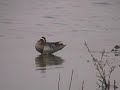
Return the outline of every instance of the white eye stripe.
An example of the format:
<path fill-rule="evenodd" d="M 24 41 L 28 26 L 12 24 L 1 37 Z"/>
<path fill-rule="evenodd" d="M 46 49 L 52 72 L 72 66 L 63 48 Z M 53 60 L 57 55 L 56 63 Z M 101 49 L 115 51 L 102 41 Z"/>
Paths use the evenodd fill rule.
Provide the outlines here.
<path fill-rule="evenodd" d="M 45 44 L 46 42 L 46 38 L 44 37 L 41 38 L 44 40 Z"/>

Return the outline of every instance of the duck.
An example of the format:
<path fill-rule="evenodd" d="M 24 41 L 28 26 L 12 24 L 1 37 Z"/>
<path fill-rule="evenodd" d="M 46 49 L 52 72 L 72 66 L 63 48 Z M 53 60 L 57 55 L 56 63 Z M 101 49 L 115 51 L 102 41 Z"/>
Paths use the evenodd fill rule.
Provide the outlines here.
<path fill-rule="evenodd" d="M 45 37 L 41 37 L 40 40 L 37 41 L 35 45 L 35 48 L 39 53 L 44 54 L 51 54 L 60 50 L 64 48 L 66 45 L 61 42 L 62 41 L 54 42 L 46 42 L 46 38 Z"/>
<path fill-rule="evenodd" d="M 116 51 L 120 49 L 120 45 L 115 45 L 113 49 L 112 48 L 111 52 Z"/>
<path fill-rule="evenodd" d="M 120 45 L 115 45 L 113 49 L 110 51 L 113 52 L 115 56 L 120 56 Z"/>

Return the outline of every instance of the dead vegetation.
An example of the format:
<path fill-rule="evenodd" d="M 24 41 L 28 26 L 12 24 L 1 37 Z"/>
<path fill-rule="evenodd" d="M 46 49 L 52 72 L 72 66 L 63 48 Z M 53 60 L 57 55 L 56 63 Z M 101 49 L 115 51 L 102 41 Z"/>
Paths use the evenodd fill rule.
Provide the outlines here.
<path fill-rule="evenodd" d="M 110 65 L 107 59 L 106 60 L 102 59 L 104 58 L 105 51 L 104 49 L 101 53 L 101 58 L 99 59 L 95 58 L 91 51 L 90 50 L 86 42 L 84 44 L 86 47 L 92 58 L 92 62 L 95 67 L 96 71 L 96 76 L 98 80 L 98 82 L 96 82 L 97 86 L 98 86 L 97 90 L 110 90 L 110 89 L 112 85 L 114 89 L 112 90 L 116 90 L 118 87 L 116 86 L 116 82 L 114 79 L 114 84 L 111 83 L 111 76 L 116 67 L 117 66 Z"/>
<path fill-rule="evenodd" d="M 116 84 L 116 80 L 111 80 L 111 76 L 114 71 L 116 67 L 116 66 L 110 64 L 108 60 L 103 57 L 107 56 L 105 55 L 105 51 L 104 49 L 101 53 L 101 57 L 97 59 L 92 53 L 88 46 L 86 42 L 84 44 L 87 49 L 89 53 L 92 58 L 92 61 L 91 61 L 95 68 L 96 72 L 96 76 L 98 81 L 96 81 L 97 87 L 97 89 L 95 90 L 116 90 L 118 88 Z M 71 90 L 72 83 L 73 79 L 74 71 L 72 68 L 71 78 L 70 79 L 69 86 L 69 90 Z M 61 77 L 59 72 L 58 86 L 58 90 L 60 90 L 60 81 Z M 84 81 L 83 79 L 82 85 L 81 83 L 82 87 L 80 90 L 84 90 L 84 86 L 85 88 L 84 83 L 85 85 Z"/>

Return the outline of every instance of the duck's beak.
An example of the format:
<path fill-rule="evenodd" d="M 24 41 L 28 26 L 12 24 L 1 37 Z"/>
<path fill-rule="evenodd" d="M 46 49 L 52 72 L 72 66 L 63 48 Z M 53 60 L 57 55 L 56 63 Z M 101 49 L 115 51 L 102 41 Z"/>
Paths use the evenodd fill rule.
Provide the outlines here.
<path fill-rule="evenodd" d="M 39 42 L 41 42 L 41 40 L 36 41 Z"/>

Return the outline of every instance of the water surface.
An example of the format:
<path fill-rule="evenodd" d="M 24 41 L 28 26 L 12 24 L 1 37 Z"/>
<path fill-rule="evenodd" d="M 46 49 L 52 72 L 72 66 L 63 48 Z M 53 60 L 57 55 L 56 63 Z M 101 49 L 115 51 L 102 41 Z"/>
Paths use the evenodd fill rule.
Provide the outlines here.
<path fill-rule="evenodd" d="M 71 90 L 80 90 L 83 79 L 85 82 L 85 90 L 96 90 L 96 81 L 97 81 L 95 68 L 92 63 L 88 62 L 92 59 L 85 46 L 84 45 L 85 40 L 96 58 L 100 58 L 100 52 L 105 49 L 108 55 L 108 59 L 112 62 L 117 66 L 112 76 L 113 81 L 115 79 L 117 83 L 118 87 L 120 87 L 120 69 L 119 64 L 120 66 L 120 59 L 119 61 L 120 56 L 114 56 L 114 54 L 110 52 L 114 45 L 120 45 L 119 35 L 120 31 L 120 1 L 118 0 L 75 0 L 0 0 L 0 75 L 0 89 L 3 90 L 57 90 L 58 84 L 59 72 L 61 77 L 60 84 L 60 90 L 68 90 L 70 79 L 71 73 L 73 69 L 74 71 L 73 80 Z M 37 40 L 39 40 L 42 35 L 46 37 L 48 41 L 64 41 L 62 42 L 68 45 L 62 50 L 56 53 L 52 56 L 42 56 L 36 51 L 34 47 Z"/>

